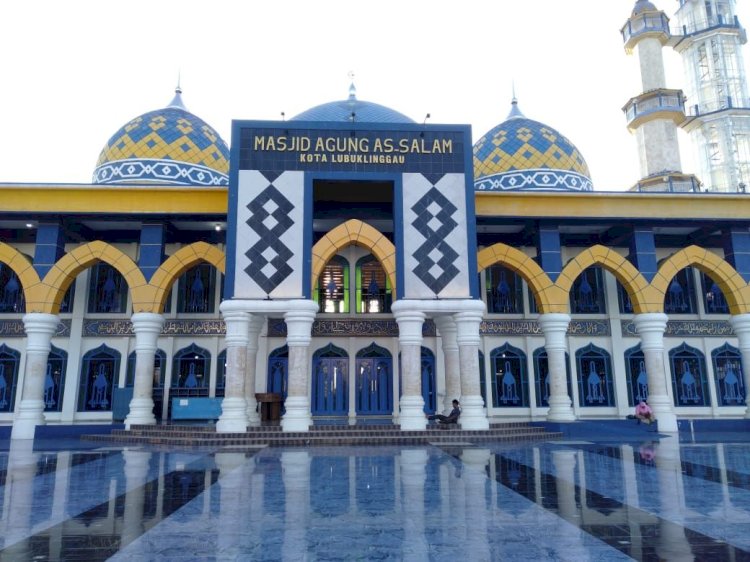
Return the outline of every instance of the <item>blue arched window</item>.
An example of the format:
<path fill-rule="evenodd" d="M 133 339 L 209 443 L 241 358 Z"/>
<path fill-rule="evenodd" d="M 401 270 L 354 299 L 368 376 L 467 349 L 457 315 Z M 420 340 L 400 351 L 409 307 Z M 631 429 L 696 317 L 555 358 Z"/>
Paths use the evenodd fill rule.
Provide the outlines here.
<path fill-rule="evenodd" d="M 218 368 L 215 392 L 215 397 L 221 397 L 225 396 L 226 379 L 227 369 L 227 352 L 225 348 L 217 355 Z"/>
<path fill-rule="evenodd" d="M 19 280 L 14 271 L 6 264 L 0 263 L 0 313 L 21 313 L 25 312 L 25 299 L 23 289 Z"/>
<path fill-rule="evenodd" d="M 602 271 L 600 267 L 596 266 L 592 266 L 583 271 L 575 280 L 571 289 L 570 296 L 570 307 L 573 314 L 606 314 L 605 296 Z"/>
<path fill-rule="evenodd" d="M 492 370 L 492 407 L 506 408 L 513 407 L 529 407 L 526 356 L 523 351 L 506 343 L 501 347 L 493 349 L 490 354 Z"/>
<path fill-rule="evenodd" d="M 208 351 L 193 344 L 179 351 L 174 355 L 171 385 L 172 389 L 185 389 L 189 394 L 200 395 L 208 395 L 210 364 L 211 363 L 210 354 Z"/>
<path fill-rule="evenodd" d="M 313 353 L 312 372 L 312 391 L 311 396 L 312 414 L 322 416 L 330 415 L 339 416 L 348 414 L 349 395 L 348 390 L 349 384 L 349 369 L 348 355 L 345 350 L 331 344 L 329 344 Z"/>
<path fill-rule="evenodd" d="M 18 376 L 20 353 L 4 344 L 0 345 L 0 412 L 12 412 L 14 408 Z"/>
<path fill-rule="evenodd" d="M 62 410 L 62 405 L 64 392 L 68 353 L 52 345 L 48 357 L 47 368 L 45 376 L 44 392 L 43 397 L 46 412 L 58 412 Z"/>
<path fill-rule="evenodd" d="M 163 350 L 157 349 L 154 356 L 153 375 L 153 389 L 164 388 L 165 376 L 166 354 Z M 136 352 L 134 351 L 128 355 L 126 370 L 126 387 L 133 387 L 134 385 L 135 370 L 136 364 Z"/>
<path fill-rule="evenodd" d="M 620 313 L 627 314 L 633 314 L 633 309 L 632 302 L 624 286 L 618 281 L 617 284 L 618 299 L 619 309 Z"/>
<path fill-rule="evenodd" d="M 599 407 L 616 406 L 615 399 L 610 355 L 607 351 L 590 344 L 576 351 L 576 358 L 577 378 L 579 394 L 579 404 L 583 407 Z"/>
<path fill-rule="evenodd" d="M 695 299 L 695 293 L 693 269 L 688 267 L 681 270 L 673 277 L 667 289 L 664 304 L 664 311 L 669 314 L 693 314 L 696 312 Z"/>
<path fill-rule="evenodd" d="M 356 264 L 356 312 L 361 313 L 390 313 L 392 299 L 390 282 L 380 262 L 373 255 L 362 257 Z"/>
<path fill-rule="evenodd" d="M 717 399 L 720 406 L 729 406 L 744 405 L 746 396 L 740 351 L 736 348 L 728 344 L 726 344 L 714 350 L 711 354 L 715 380 Z"/>
<path fill-rule="evenodd" d="M 480 350 L 478 353 L 478 357 L 480 373 L 480 393 L 482 397 L 483 401 L 483 407 L 487 408 L 487 401 L 486 378 L 485 357 L 483 352 Z"/>
<path fill-rule="evenodd" d="M 284 400 L 287 398 L 288 372 L 288 347 L 285 345 L 274 350 L 269 354 L 267 376 L 267 392 L 272 393 L 281 394 Z"/>
<path fill-rule="evenodd" d="M 355 370 L 356 375 L 355 386 L 355 410 L 358 415 L 390 415 L 393 411 L 393 361 L 389 351 L 373 343 L 357 352 Z"/>
<path fill-rule="evenodd" d="M 184 273 L 180 278 L 178 284 L 178 294 L 177 313 L 213 313 L 215 309 L 215 293 L 216 269 L 210 264 L 204 263 L 195 266 Z"/>
<path fill-rule="evenodd" d="M 549 406 L 548 400 L 550 395 L 550 387 L 548 357 L 545 347 L 539 347 L 533 353 L 533 357 L 536 397 L 536 403 L 537 407 L 545 407 Z M 572 390 L 569 355 L 566 351 L 565 358 L 567 389 L 568 396 L 572 398 Z"/>
<path fill-rule="evenodd" d="M 121 358 L 120 353 L 104 345 L 86 353 L 83 358 L 79 384 L 78 411 L 111 411 L 112 405 L 112 392 L 118 376 Z"/>
<path fill-rule="evenodd" d="M 349 266 L 347 260 L 341 256 L 334 256 L 326 265 L 318 278 L 314 295 L 314 300 L 319 303 L 321 313 L 349 313 Z"/>
<path fill-rule="evenodd" d="M 709 314 L 729 314 L 729 307 L 727 301 L 721 289 L 716 282 L 712 280 L 709 276 L 702 272 L 701 273 L 703 301 L 705 312 Z"/>
<path fill-rule="evenodd" d="M 501 314 L 522 314 L 524 311 L 522 293 L 522 279 L 518 274 L 504 266 L 498 265 L 489 266 L 485 271 L 486 285 L 486 300 L 488 313 Z"/>
<path fill-rule="evenodd" d="M 675 406 L 710 406 L 710 399 L 706 372 L 705 357 L 700 351 L 684 343 L 669 351 L 670 366 Z"/>
<path fill-rule="evenodd" d="M 126 312 L 127 300 L 127 285 L 121 274 L 110 265 L 106 263 L 98 263 L 91 268 L 89 287 L 88 313 L 122 313 Z"/>
<path fill-rule="evenodd" d="M 640 344 L 625 351 L 624 355 L 627 377 L 628 401 L 630 406 L 634 406 L 641 401 L 648 399 L 648 379 L 645 364 L 645 357 Z"/>

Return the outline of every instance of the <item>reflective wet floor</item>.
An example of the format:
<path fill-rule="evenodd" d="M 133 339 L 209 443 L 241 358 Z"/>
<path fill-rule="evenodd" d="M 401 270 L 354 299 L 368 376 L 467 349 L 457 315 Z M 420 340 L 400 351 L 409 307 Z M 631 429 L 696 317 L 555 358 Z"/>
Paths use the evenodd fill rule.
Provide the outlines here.
<path fill-rule="evenodd" d="M 300 449 L 269 448 L 246 451 L 166 451 L 146 448 L 90 447 L 78 442 L 21 442 L 0 453 L 0 560 L 24 561 L 171 560 L 434 560 L 438 561 L 621 560 L 750 560 L 750 442 L 715 434 L 709 442 L 679 442 L 675 437 L 628 443 L 596 443 L 588 441 L 552 441 L 510 446 L 339 447 Z"/>

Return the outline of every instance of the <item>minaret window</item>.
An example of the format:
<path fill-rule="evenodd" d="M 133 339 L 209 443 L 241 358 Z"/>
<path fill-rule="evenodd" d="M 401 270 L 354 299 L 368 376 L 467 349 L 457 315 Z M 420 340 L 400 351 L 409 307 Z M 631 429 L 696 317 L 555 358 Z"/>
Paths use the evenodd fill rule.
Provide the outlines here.
<path fill-rule="evenodd" d="M 97 411 L 112 411 L 112 391 L 118 377 L 121 357 L 119 352 L 102 344 L 99 348 L 90 351 L 84 355 L 79 385 L 78 412 Z"/>
<path fill-rule="evenodd" d="M 576 361 L 579 397 L 579 402 L 582 407 L 599 407 L 616 406 L 615 400 L 610 355 L 605 350 L 591 344 L 576 351 Z"/>
<path fill-rule="evenodd" d="M 209 264 L 200 264 L 185 272 L 179 279 L 178 292 L 178 313 L 213 313 L 215 309 L 215 291 L 216 269 Z"/>
<path fill-rule="evenodd" d="M 726 344 L 711 353 L 716 389 L 717 399 L 720 406 L 742 406 L 746 404 L 745 398 L 746 394 L 742 366 L 741 355 L 738 349 L 728 344 Z"/>
<path fill-rule="evenodd" d="M 122 275 L 110 265 L 106 263 L 97 263 L 91 270 L 89 288 L 89 294 L 88 313 L 122 313 L 126 312 L 128 287 Z"/>
<path fill-rule="evenodd" d="M 495 349 L 490 353 L 492 369 L 492 407 L 506 408 L 513 407 L 528 407 L 529 405 L 526 355 L 521 350 L 507 344 Z"/>
<path fill-rule="evenodd" d="M 494 265 L 486 269 L 485 280 L 486 278 L 486 298 L 488 313 L 503 314 L 523 314 L 522 281 L 520 276 L 508 268 L 498 265 Z"/>
<path fill-rule="evenodd" d="M 390 283 L 381 264 L 374 256 L 370 255 L 359 259 L 356 266 L 356 310 L 360 313 L 389 313 L 392 297 Z"/>
<path fill-rule="evenodd" d="M 62 409 L 62 405 L 65 383 L 67 363 L 67 352 L 52 345 L 51 347 L 46 368 L 43 399 L 45 407 L 44 412 L 60 412 Z"/>
<path fill-rule="evenodd" d="M 0 345 L 0 412 L 12 412 L 14 408 L 19 367 L 20 353 L 4 344 Z"/>
<path fill-rule="evenodd" d="M 705 357 L 700 351 L 685 344 L 669 351 L 669 356 L 674 400 L 676 406 L 710 406 L 710 399 L 706 371 Z"/>

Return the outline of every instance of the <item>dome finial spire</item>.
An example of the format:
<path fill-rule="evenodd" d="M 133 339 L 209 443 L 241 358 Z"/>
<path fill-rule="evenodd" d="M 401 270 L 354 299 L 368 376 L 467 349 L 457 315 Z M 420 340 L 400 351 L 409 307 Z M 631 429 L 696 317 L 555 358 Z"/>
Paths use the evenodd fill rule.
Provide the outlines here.
<path fill-rule="evenodd" d="M 525 117 L 518 107 L 518 101 L 516 95 L 515 87 L 515 83 L 513 80 L 512 85 L 512 97 L 511 106 L 512 104 L 511 110 L 506 119 L 506 120 L 516 118 L 521 118 Z"/>
<path fill-rule="evenodd" d="M 181 73 L 178 69 L 178 78 L 174 97 L 167 107 L 179 108 L 187 111 L 181 97 L 182 92 L 181 85 Z"/>
<path fill-rule="evenodd" d="M 354 83 L 354 77 L 355 75 L 353 71 L 349 71 L 348 73 L 348 77 L 350 81 L 349 92 L 349 98 L 348 96 L 349 101 L 356 101 L 356 87 Z"/>

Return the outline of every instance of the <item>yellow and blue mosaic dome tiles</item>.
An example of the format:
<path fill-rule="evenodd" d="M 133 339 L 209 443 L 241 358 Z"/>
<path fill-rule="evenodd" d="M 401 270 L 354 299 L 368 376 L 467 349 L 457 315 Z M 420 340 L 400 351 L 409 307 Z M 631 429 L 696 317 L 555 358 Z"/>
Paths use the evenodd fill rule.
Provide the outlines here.
<path fill-rule="evenodd" d="M 93 176 L 93 183 L 108 184 L 156 182 L 175 185 L 220 186 L 228 185 L 229 151 L 227 144 L 220 138 L 216 131 L 199 118 L 187 111 L 182 103 L 179 88 L 175 97 L 168 107 L 147 113 L 132 120 L 114 134 L 101 152 Z"/>
<path fill-rule="evenodd" d="M 475 191 L 543 190 L 564 191 L 591 191 L 593 187 L 588 166 L 579 151 L 569 140 L 554 129 L 536 121 L 527 118 L 517 109 L 515 99 L 508 119 L 489 131 L 474 145 L 473 152 Z"/>

